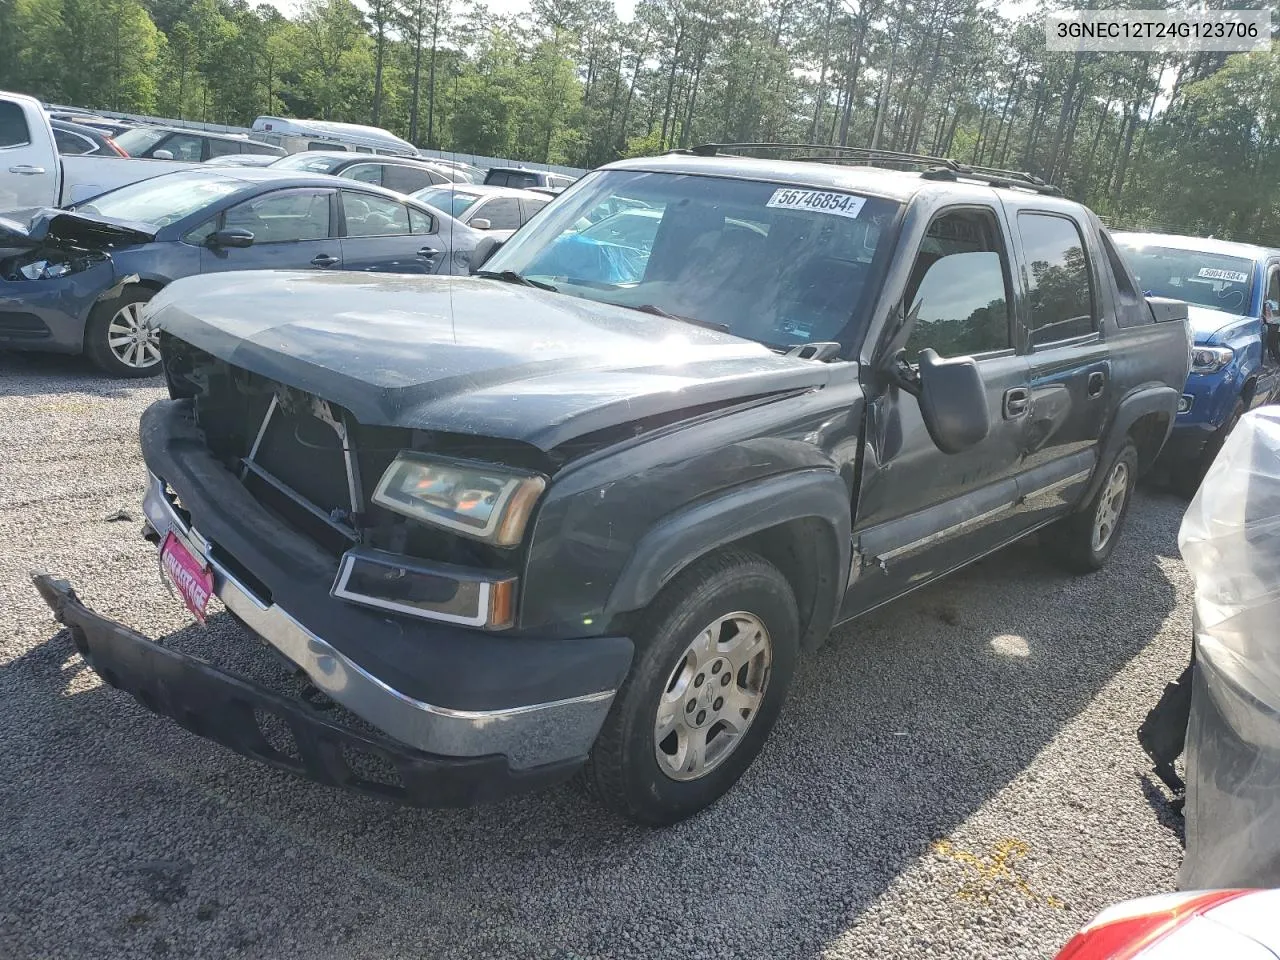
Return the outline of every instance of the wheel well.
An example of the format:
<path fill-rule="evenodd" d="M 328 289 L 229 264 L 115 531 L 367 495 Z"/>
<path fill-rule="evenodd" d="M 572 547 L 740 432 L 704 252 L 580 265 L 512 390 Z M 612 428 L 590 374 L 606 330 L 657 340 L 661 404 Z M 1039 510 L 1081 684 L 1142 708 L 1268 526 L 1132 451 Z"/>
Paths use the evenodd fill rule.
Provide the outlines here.
<path fill-rule="evenodd" d="M 164 284 L 159 281 L 151 279 L 140 279 L 127 286 L 139 286 L 157 292 L 163 289 Z"/>
<path fill-rule="evenodd" d="M 1164 413 L 1152 412 L 1139 417 L 1129 428 L 1129 435 L 1137 447 L 1139 459 L 1139 470 L 1144 471 L 1152 465 L 1166 437 L 1169 419 Z"/>
<path fill-rule="evenodd" d="M 832 556 L 839 556 L 830 525 L 817 518 L 810 517 L 789 521 L 749 535 L 727 545 L 758 553 L 775 566 L 789 582 L 795 595 L 799 614 L 801 645 L 807 649 L 817 645 L 824 639 L 831 626 L 831 616 L 815 617 L 824 591 L 834 592 L 841 571 L 833 569 Z"/>
<path fill-rule="evenodd" d="M 1257 384 L 1257 377 L 1250 377 L 1244 384 L 1241 391 L 1241 400 L 1246 410 L 1250 407 Z"/>

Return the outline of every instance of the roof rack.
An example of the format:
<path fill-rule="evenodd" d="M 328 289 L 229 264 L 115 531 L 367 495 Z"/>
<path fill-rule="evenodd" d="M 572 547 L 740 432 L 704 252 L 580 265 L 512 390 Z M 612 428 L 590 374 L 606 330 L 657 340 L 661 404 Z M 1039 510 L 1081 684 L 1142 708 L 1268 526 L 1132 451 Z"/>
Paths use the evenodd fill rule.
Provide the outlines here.
<path fill-rule="evenodd" d="M 962 178 L 978 180 L 994 187 L 1023 189 L 1046 195 L 1062 195 L 1059 188 L 1028 172 L 966 164 L 951 158 L 882 149 L 806 143 L 759 142 L 755 143 L 707 143 L 676 152 L 709 157 L 728 151 L 825 151 L 830 155 L 804 155 L 780 158 L 801 162 L 819 162 L 858 165 L 892 165 L 897 164 L 923 166 L 922 178 L 934 180 L 957 180 Z"/>

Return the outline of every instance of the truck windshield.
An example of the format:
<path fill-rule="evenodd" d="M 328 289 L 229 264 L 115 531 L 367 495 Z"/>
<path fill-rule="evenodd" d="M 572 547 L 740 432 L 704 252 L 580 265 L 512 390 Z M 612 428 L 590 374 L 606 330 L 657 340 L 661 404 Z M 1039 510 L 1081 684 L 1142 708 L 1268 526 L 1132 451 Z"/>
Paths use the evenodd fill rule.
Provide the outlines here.
<path fill-rule="evenodd" d="M 819 190 L 776 183 L 694 175 L 618 170 L 592 173 L 542 213 L 485 264 L 485 272 L 515 274 L 568 295 L 671 315 L 778 347 L 821 341 L 839 341 L 853 319 L 868 308 L 898 203 L 843 191 Z"/>
<path fill-rule="evenodd" d="M 130 184 L 96 197 L 92 201 L 75 205 L 72 209 L 105 217 L 162 227 L 175 222 L 244 187 L 244 181 L 231 177 L 208 173 L 182 172 L 157 177 Z"/>
<path fill-rule="evenodd" d="M 1118 239 L 1117 243 L 1137 277 L 1143 291 L 1153 295 L 1181 300 L 1200 306 L 1232 314 L 1244 314 L 1249 307 L 1254 265 L 1249 259 L 1199 251 L 1146 245 Z"/>

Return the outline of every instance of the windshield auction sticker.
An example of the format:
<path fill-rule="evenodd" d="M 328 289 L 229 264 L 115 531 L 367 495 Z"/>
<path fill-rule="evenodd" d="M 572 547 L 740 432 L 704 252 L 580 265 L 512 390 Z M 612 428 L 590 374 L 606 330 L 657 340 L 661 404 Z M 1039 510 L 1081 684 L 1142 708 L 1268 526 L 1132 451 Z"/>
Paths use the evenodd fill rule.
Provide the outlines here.
<path fill-rule="evenodd" d="M 1216 268 L 1204 267 L 1199 269 L 1197 276 L 1205 279 L 1243 283 L 1249 279 L 1247 273 Z"/>
<path fill-rule="evenodd" d="M 857 218 L 865 203 L 865 198 L 844 193 L 787 188 L 777 189 L 766 204 L 767 207 L 824 213 L 853 218 Z"/>
<path fill-rule="evenodd" d="M 1166 10 L 1064 10 L 1047 13 L 1045 23 L 1047 50 L 1073 52 L 1244 52 L 1271 49 L 1272 10 L 1253 9 L 1180 11 Z"/>

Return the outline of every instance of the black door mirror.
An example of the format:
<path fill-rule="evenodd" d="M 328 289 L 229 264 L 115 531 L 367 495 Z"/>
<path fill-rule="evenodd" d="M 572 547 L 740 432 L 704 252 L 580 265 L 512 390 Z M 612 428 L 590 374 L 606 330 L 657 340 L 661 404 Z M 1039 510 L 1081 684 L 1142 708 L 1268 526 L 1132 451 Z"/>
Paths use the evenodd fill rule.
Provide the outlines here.
<path fill-rule="evenodd" d="M 894 364 L 893 379 L 898 386 L 917 397 L 923 421 L 935 445 L 945 454 L 956 454 L 971 448 L 986 438 L 991 428 L 986 389 L 976 362 L 970 357 L 943 359 L 930 347 L 920 351 L 918 368 L 912 369 L 901 353 Z"/>
<path fill-rule="evenodd" d="M 472 253 L 470 263 L 470 272 L 474 274 L 483 267 L 484 263 L 503 245 L 503 240 L 491 236 L 482 238 L 477 244 Z"/>
<path fill-rule="evenodd" d="M 246 248 L 252 246 L 256 237 L 252 232 L 244 229 L 237 228 L 217 231 L 209 235 L 206 244 L 212 248 Z"/>

